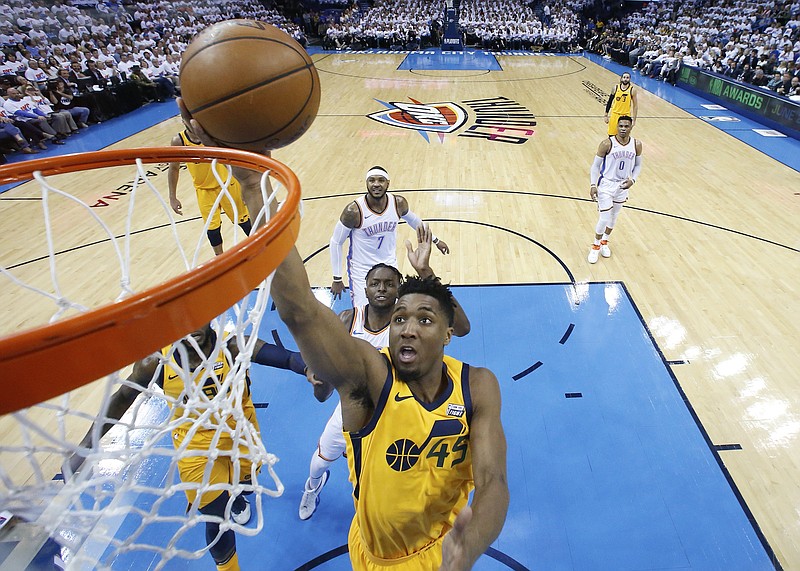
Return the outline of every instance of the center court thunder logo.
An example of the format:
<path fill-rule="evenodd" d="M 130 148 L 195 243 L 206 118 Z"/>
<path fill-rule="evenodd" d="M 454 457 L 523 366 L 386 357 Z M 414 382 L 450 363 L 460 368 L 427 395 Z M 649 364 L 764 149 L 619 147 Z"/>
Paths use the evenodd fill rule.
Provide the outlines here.
<path fill-rule="evenodd" d="M 523 144 L 533 135 L 536 124 L 535 116 L 526 108 L 513 100 L 503 97 L 462 101 L 462 103 L 474 113 L 474 123 L 456 136 L 463 137 L 483 138 L 490 141 L 517 144 Z M 453 102 L 423 103 L 410 97 L 409 102 L 386 102 L 375 99 L 387 109 L 367 115 L 369 118 L 393 127 L 416 130 L 426 141 L 431 142 L 428 133 L 435 132 L 442 143 L 446 134 L 455 132 L 467 123 L 468 113 L 462 106 Z"/>

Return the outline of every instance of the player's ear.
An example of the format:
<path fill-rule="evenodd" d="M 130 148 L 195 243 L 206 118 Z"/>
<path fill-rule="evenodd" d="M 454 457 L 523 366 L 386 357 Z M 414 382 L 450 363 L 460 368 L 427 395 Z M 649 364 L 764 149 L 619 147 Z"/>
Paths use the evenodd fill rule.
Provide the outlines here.
<path fill-rule="evenodd" d="M 453 327 L 447 327 L 443 345 L 446 346 L 450 343 L 452 338 L 453 332 L 454 331 Z"/>

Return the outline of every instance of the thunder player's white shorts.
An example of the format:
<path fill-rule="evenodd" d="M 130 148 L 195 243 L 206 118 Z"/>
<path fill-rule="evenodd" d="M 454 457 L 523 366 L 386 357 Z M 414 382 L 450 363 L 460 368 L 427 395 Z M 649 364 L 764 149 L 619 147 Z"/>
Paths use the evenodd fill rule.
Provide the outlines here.
<path fill-rule="evenodd" d="M 341 403 L 340 401 L 329 419 L 319 440 L 319 456 L 325 460 L 332 462 L 339 458 L 344 452 L 346 448 L 345 438 L 343 432 L 342 423 L 343 425 Z"/>
<path fill-rule="evenodd" d="M 603 211 L 611 209 L 614 203 L 624 203 L 628 198 L 628 189 L 624 189 L 620 186 L 623 181 L 616 181 L 608 179 L 601 179 L 598 185 L 598 193 L 597 198 L 598 206 L 598 210 Z"/>

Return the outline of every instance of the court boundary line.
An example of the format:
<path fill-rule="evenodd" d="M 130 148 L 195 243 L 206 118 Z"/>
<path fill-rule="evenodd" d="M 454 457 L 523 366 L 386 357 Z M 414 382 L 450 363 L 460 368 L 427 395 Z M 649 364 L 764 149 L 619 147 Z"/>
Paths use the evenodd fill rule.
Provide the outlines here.
<path fill-rule="evenodd" d="M 766 554 L 776 571 L 784 571 L 782 566 L 769 542 L 724 462 L 711 438 L 682 387 L 678 379 L 651 331 L 627 287 L 623 281 L 609 281 L 605 282 L 589 282 L 590 285 L 595 283 L 606 284 L 616 284 L 621 286 L 630 304 L 669 375 L 684 405 L 691 416 L 702 436 L 735 497 L 759 540 Z"/>

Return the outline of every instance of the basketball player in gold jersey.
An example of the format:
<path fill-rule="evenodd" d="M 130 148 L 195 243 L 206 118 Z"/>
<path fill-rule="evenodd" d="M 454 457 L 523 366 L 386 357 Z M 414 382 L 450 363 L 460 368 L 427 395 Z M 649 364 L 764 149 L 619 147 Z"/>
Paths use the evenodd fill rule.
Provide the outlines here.
<path fill-rule="evenodd" d="M 216 428 L 223 422 L 232 430 L 236 430 L 236 421 L 233 416 L 217 417 L 202 424 L 197 422 L 197 416 L 178 404 L 188 394 L 182 377 L 189 373 L 209 398 L 213 398 L 218 387 L 224 383 L 239 353 L 235 338 L 218 342 L 227 346 L 229 357 L 218 344 L 216 331 L 208 324 L 174 345 L 161 350 L 166 363 L 154 354 L 134 364 L 129 380 L 110 399 L 106 409 L 97 418 L 120 420 L 142 391 L 152 383 L 162 388 L 172 407 L 171 421 L 185 421 L 172 430 L 172 441 L 175 449 L 184 448 L 188 453 L 181 455 L 178 461 L 178 472 L 182 483 L 193 484 L 184 489 L 189 505 L 196 505 L 201 514 L 218 518 L 205 524 L 206 540 L 218 571 L 239 571 L 234 531 L 220 531 L 220 522 L 230 520 L 243 526 L 251 519 L 251 509 L 246 497 L 250 492 L 244 492 L 231 500 L 228 491 L 213 487 L 232 483 L 236 470 L 228 451 L 233 450 L 234 442 L 228 430 Z M 257 339 L 251 362 L 291 370 L 305 377 L 305 366 L 299 354 Z M 259 467 L 253 467 L 246 446 L 239 444 L 241 455 L 238 462 L 239 483 L 248 486 Z M 259 431 L 259 427 L 250 393 L 250 381 L 248 375 L 240 406 L 244 416 Z M 69 477 L 79 469 L 85 458 L 75 453 L 64 471 L 65 477 Z M 79 447 L 91 449 L 94 435 L 94 427 L 86 435 Z M 99 429 L 99 437 L 105 434 L 114 424 L 108 422 Z M 198 498 L 197 488 L 202 484 L 212 487 Z M 201 366 L 214 353 L 217 359 L 209 365 Z M 181 365 L 182 353 L 188 358 L 188 366 Z M 220 454 L 212 458 L 206 453 L 212 449 Z"/>
<path fill-rule="evenodd" d="M 608 125 L 608 135 L 612 136 L 617 134 L 617 123 L 620 116 L 626 115 L 632 117 L 634 126 L 638 115 L 638 104 L 636 87 L 631 82 L 631 76 L 629 72 L 626 72 L 621 75 L 619 84 L 614 86 L 607 103 L 604 118 L 605 121 Z"/>
<path fill-rule="evenodd" d="M 215 210 L 214 205 L 222 189 L 211 168 L 211 163 L 187 163 L 187 168 L 193 180 L 202 219 L 205 223 L 210 215 L 212 218 L 207 230 L 207 236 L 216 256 L 223 252 L 223 240 L 221 232 L 221 224 L 220 207 L 232 222 L 238 224 L 247 236 L 250 232 L 251 224 L 248 211 L 241 197 L 241 187 L 234 177 L 229 186 L 230 199 L 226 196 L 222 197 L 218 206 Z M 177 214 L 182 215 L 182 205 L 177 196 L 177 188 L 180 171 L 180 163 L 170 163 L 168 171 L 168 182 L 170 205 Z M 199 140 L 194 137 L 190 128 L 186 127 L 184 131 L 174 136 L 171 142 L 171 146 L 202 146 Z M 221 181 L 227 181 L 228 171 L 224 165 L 217 165 L 217 172 Z"/>
<path fill-rule="evenodd" d="M 354 570 L 468 570 L 502 530 L 509 502 L 506 465 L 506 442 L 500 418 L 501 404 L 499 382 L 489 369 L 471 366 L 444 355 L 444 347 L 450 343 L 454 314 L 451 292 L 437 279 L 409 278 L 399 289 L 390 326 L 389 347 L 379 352 L 364 340 L 351 337 L 334 312 L 314 298 L 300 254 L 294 247 L 274 273 L 271 292 L 275 305 L 297 343 L 308 367 L 335 387 L 340 395 L 356 512 L 347 541 Z M 259 212 L 263 207 L 259 173 L 235 167 L 234 174 L 242 184 L 243 197 L 251 212 Z M 200 140 L 209 145 L 216 143 L 190 115 L 182 99 L 177 100 L 183 118 Z M 467 505 L 469 492 L 475 489 L 471 506 Z"/>

